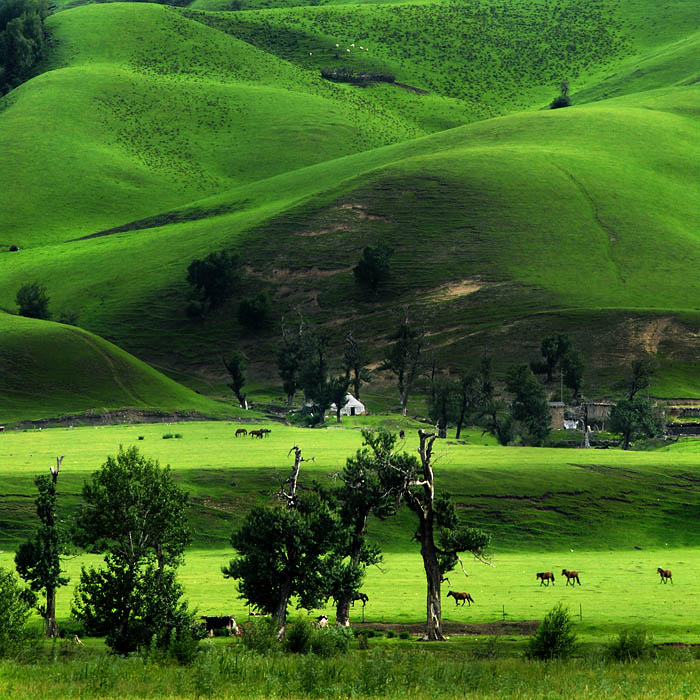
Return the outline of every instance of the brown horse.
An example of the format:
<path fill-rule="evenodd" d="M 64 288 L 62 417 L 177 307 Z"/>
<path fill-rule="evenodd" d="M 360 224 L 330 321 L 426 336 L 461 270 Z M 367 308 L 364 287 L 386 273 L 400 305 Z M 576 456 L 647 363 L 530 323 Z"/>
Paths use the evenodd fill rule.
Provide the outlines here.
<path fill-rule="evenodd" d="M 669 579 L 673 583 L 671 570 L 665 570 L 660 567 L 656 569 L 660 576 L 660 582 L 667 583 Z"/>
<path fill-rule="evenodd" d="M 552 583 L 554 585 L 555 578 L 553 572 L 538 572 L 536 575 L 536 579 L 542 580 L 541 581 L 540 585 L 546 584 L 548 587 L 550 580 Z"/>
<path fill-rule="evenodd" d="M 235 437 L 243 436 L 247 436 L 248 432 L 245 428 L 238 428 L 235 433 Z"/>
<path fill-rule="evenodd" d="M 358 600 L 362 602 L 363 607 L 367 604 L 368 600 L 368 595 L 362 592 L 357 592 L 353 597 L 351 603 L 354 608 L 354 603 Z"/>
<path fill-rule="evenodd" d="M 562 573 L 561 575 L 566 577 L 566 584 L 567 586 L 570 582 L 573 587 L 577 582 L 580 586 L 579 571 L 570 571 L 562 568 Z"/>
<path fill-rule="evenodd" d="M 471 596 L 468 592 L 459 592 L 449 591 L 446 597 L 454 597 L 456 605 L 459 605 L 459 601 L 463 601 L 462 602 L 463 607 L 467 602 L 470 606 L 474 601 Z"/>
<path fill-rule="evenodd" d="M 264 435 L 262 431 L 263 430 L 251 430 L 249 433 L 250 437 L 253 438 L 258 437 L 256 438 L 262 439 Z"/>

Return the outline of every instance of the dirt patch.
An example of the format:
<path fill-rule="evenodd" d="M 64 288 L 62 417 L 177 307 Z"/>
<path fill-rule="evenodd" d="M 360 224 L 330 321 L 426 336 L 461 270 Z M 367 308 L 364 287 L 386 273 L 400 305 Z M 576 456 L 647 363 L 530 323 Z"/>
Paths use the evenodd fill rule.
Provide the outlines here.
<path fill-rule="evenodd" d="M 261 280 L 271 283 L 280 284 L 297 282 L 301 280 L 308 280 L 329 277 L 352 270 L 352 266 L 328 270 L 322 270 L 316 267 L 303 268 L 294 270 L 289 268 L 273 268 L 269 273 L 265 274 L 256 271 L 250 266 L 245 266 L 244 271 L 248 274 L 256 275 Z"/>
<path fill-rule="evenodd" d="M 518 635 L 525 636 L 532 635 L 540 625 L 540 620 L 525 620 L 523 621 L 498 621 L 489 623 L 473 624 L 453 622 L 443 622 L 443 632 L 449 636 L 470 635 L 503 635 L 514 636 Z M 388 623 L 352 623 L 353 630 L 369 629 L 383 631 L 391 630 L 397 633 L 406 632 L 412 635 L 422 636 L 425 630 L 425 623 L 400 624 Z"/>
<path fill-rule="evenodd" d="M 466 280 L 457 281 L 444 284 L 428 292 L 427 297 L 434 299 L 453 299 L 463 297 L 478 291 L 485 285 L 477 279 L 464 279 Z"/>
<path fill-rule="evenodd" d="M 349 211 L 358 219 L 364 221 L 390 221 L 389 217 L 369 212 L 366 206 L 359 203 L 346 203 L 336 207 L 338 210 Z"/>
<path fill-rule="evenodd" d="M 351 225 L 340 223 L 333 224 L 327 228 L 300 232 L 297 235 L 304 237 L 312 237 L 335 233 L 340 231 L 345 232 L 353 230 Z"/>

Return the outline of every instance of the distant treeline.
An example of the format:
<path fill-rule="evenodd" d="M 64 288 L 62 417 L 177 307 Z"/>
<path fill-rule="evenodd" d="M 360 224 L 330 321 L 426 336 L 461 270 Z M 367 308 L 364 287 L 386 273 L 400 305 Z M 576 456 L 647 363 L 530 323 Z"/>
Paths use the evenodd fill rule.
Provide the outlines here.
<path fill-rule="evenodd" d="M 345 68 L 333 68 L 331 69 L 321 69 L 321 76 L 325 79 L 337 82 L 344 82 L 362 85 L 366 85 L 372 82 L 378 82 L 395 83 L 395 76 L 387 73 L 361 72 L 355 71 Z"/>
<path fill-rule="evenodd" d="M 49 11 L 46 0 L 0 0 L 0 94 L 5 94 L 28 78 L 32 70 L 43 54 L 47 41 L 44 20 Z"/>

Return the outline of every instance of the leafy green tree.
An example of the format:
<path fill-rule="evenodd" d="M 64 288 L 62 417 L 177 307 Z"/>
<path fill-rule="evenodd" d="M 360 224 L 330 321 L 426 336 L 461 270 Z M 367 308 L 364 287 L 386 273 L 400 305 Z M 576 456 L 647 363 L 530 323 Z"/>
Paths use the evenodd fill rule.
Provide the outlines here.
<path fill-rule="evenodd" d="M 275 617 L 282 637 L 286 628 L 287 611 L 292 597 L 297 595 L 297 607 L 307 609 L 319 607 L 328 599 L 327 577 L 338 531 L 337 519 L 327 502 L 311 491 L 299 497 L 297 490 L 299 468 L 304 460 L 300 448 L 294 446 L 295 463 L 286 489 L 282 493 L 288 503 L 286 507 L 255 507 L 248 513 L 241 526 L 232 533 L 231 543 L 239 555 L 221 570 L 225 577 L 237 580 L 240 596 L 246 602 Z"/>
<path fill-rule="evenodd" d="M 496 420 L 496 416 L 490 416 L 490 412 L 496 405 L 494 401 L 494 392 L 492 359 L 489 355 L 481 358 L 477 368 L 464 373 L 460 376 L 458 393 L 457 398 L 456 439 L 460 438 L 462 428 L 467 418 L 481 425 L 486 425 L 486 417 Z M 488 426 L 489 433 L 492 426 Z"/>
<path fill-rule="evenodd" d="M 194 618 L 182 600 L 182 589 L 175 579 L 176 569 L 182 561 L 185 547 L 191 538 L 186 520 L 187 496 L 173 481 L 169 467 L 161 468 L 158 462 L 144 457 L 134 448 L 120 449 L 116 457 L 109 456 L 103 465 L 82 488 L 83 503 L 75 522 L 74 539 L 77 544 L 98 553 L 106 553 L 104 569 L 82 568 L 80 580 L 74 595 L 72 615 L 85 624 L 89 634 L 106 637 L 107 646 L 120 653 L 128 653 L 156 641 L 157 645 L 165 647 L 174 639 L 184 642 L 194 634 Z"/>
<path fill-rule="evenodd" d="M 343 364 L 347 379 L 352 383 L 354 395 L 359 400 L 361 385 L 369 381 L 370 374 L 366 367 L 369 362 L 369 358 L 365 346 L 350 332 L 345 337 L 345 343 L 343 359 Z"/>
<path fill-rule="evenodd" d="M 187 281 L 200 296 L 203 302 L 208 305 L 211 309 L 215 308 L 231 296 L 239 278 L 238 268 L 240 264 L 240 259 L 238 255 L 232 254 L 226 250 L 211 253 L 203 259 L 194 259 L 187 268 Z"/>
<path fill-rule="evenodd" d="M 383 371 L 389 371 L 396 376 L 403 415 L 406 416 L 408 397 L 420 370 L 421 356 L 425 343 L 425 337 L 423 331 L 413 326 L 407 317 L 390 338 L 393 342 L 385 359 L 379 369 Z"/>
<path fill-rule="evenodd" d="M 507 390 L 514 395 L 510 408 L 513 419 L 518 422 L 520 434 L 526 445 L 541 446 L 548 436 L 551 428 L 551 413 L 544 388 L 526 364 L 521 365 L 513 366 L 508 370 L 505 383 Z"/>
<path fill-rule="evenodd" d="M 445 377 L 439 377 L 433 384 L 433 389 L 429 403 L 429 417 L 436 425 L 439 438 L 445 438 L 448 424 L 456 419 L 459 409 L 458 403 L 461 387 L 458 383 Z"/>
<path fill-rule="evenodd" d="M 529 640 L 526 651 L 527 657 L 542 660 L 565 659 L 571 656 L 575 649 L 577 636 L 574 629 L 573 623 L 566 608 L 560 602 L 546 614 L 544 619 L 533 636 Z"/>
<path fill-rule="evenodd" d="M 287 405 L 291 406 L 295 395 L 300 386 L 300 373 L 304 356 L 304 337 L 305 329 L 302 321 L 296 329 L 289 329 L 282 325 L 282 342 L 277 355 L 277 361 L 278 371 L 283 383 L 283 389 L 287 397 Z"/>
<path fill-rule="evenodd" d="M 571 349 L 561 358 L 564 385 L 572 390 L 574 401 L 580 397 L 580 393 L 584 383 L 583 379 L 585 367 L 582 353 L 575 349 Z"/>
<path fill-rule="evenodd" d="M 384 243 L 381 243 L 374 247 L 365 247 L 358 263 L 353 269 L 353 273 L 357 282 L 371 290 L 373 294 L 376 294 L 380 286 L 386 283 L 391 275 L 391 259 L 394 253 L 394 249 Z"/>
<path fill-rule="evenodd" d="M 554 371 L 562 359 L 571 348 L 571 342 L 569 338 L 566 334 L 556 333 L 545 338 L 541 344 L 541 353 L 545 361 L 547 376 L 546 380 L 548 383 L 552 381 Z"/>
<path fill-rule="evenodd" d="M 629 449 L 631 441 L 638 436 L 652 437 L 661 430 L 661 419 L 659 414 L 652 403 L 648 400 L 639 398 L 621 400 L 613 408 L 610 415 L 609 428 L 611 432 L 620 434 L 623 439 L 623 449 Z"/>
<path fill-rule="evenodd" d="M 336 556 L 328 573 L 329 591 L 336 603 L 336 623 L 348 627 L 350 606 L 360 589 L 367 566 L 381 564 L 382 556 L 379 547 L 367 541 L 367 528 L 370 515 L 383 519 L 396 513 L 396 501 L 386 498 L 386 492 L 379 478 L 379 472 L 382 466 L 375 450 L 370 448 L 366 436 L 362 448 L 352 457 L 348 458 L 340 478 L 341 486 L 328 494 L 340 518 L 340 533 L 336 547 Z M 390 434 L 385 432 L 378 439 L 386 445 Z"/>
<path fill-rule="evenodd" d="M 459 561 L 459 553 L 468 551 L 481 560 L 491 538 L 481 530 L 464 526 L 459 521 L 454 507 L 448 494 L 436 495 L 433 462 L 433 444 L 438 435 L 422 430 L 418 430 L 420 463 L 413 455 L 394 453 L 396 436 L 382 431 L 375 433 L 364 431 L 363 436 L 366 443 L 374 453 L 379 464 L 378 475 L 387 498 L 394 497 L 396 505 L 402 500 L 418 519 L 418 527 L 413 538 L 419 543 L 427 582 L 427 600 L 426 631 L 423 639 L 427 641 L 443 640 L 440 589 L 440 583 L 445 573 L 453 569 Z"/>
<path fill-rule="evenodd" d="M 1 0 L 0 5 L 0 94 L 4 94 L 30 77 L 32 70 L 43 54 L 47 43 L 47 36 L 43 20 L 48 14 L 47 3 L 42 0 Z"/>
<path fill-rule="evenodd" d="M 329 379 L 327 383 L 326 393 L 330 402 L 336 406 L 336 413 L 337 423 L 341 423 L 341 411 L 347 402 L 347 395 L 349 384 L 348 379 L 344 376 L 337 376 Z"/>
<path fill-rule="evenodd" d="M 645 355 L 634 359 L 629 367 L 627 377 L 617 385 L 624 390 L 629 401 L 634 400 L 637 394 L 641 391 L 650 387 L 656 370 L 655 365 L 651 357 Z"/>
<path fill-rule="evenodd" d="M 24 283 L 18 290 L 16 296 L 16 301 L 20 315 L 27 317 L 45 320 L 50 319 L 51 315 L 49 309 L 49 298 L 46 287 L 36 282 Z"/>
<path fill-rule="evenodd" d="M 325 329 L 308 330 L 302 338 L 301 352 L 302 358 L 299 373 L 299 383 L 304 392 L 306 399 L 312 402 L 313 406 L 312 411 L 314 418 L 314 422 L 324 422 L 326 412 L 333 401 L 331 391 L 339 387 L 338 381 L 331 385 L 328 376 L 328 353 L 331 342 L 331 334 Z M 347 393 L 347 384 L 345 384 L 345 393 Z M 345 397 L 343 393 L 343 404 Z"/>
<path fill-rule="evenodd" d="M 231 380 L 227 385 L 233 391 L 239 402 L 240 407 L 247 410 L 248 406 L 246 396 L 243 392 L 243 388 L 246 382 L 247 357 L 241 351 L 237 350 L 233 350 L 228 356 L 223 358 L 224 365 L 229 374 Z"/>
<path fill-rule="evenodd" d="M 0 609 L 2 613 L 0 617 L 0 658 L 10 656 L 17 652 L 27 637 L 26 622 L 31 613 L 31 605 L 25 591 L 21 589 L 14 574 L 8 570 L 0 567 Z"/>
<path fill-rule="evenodd" d="M 269 295 L 265 290 L 256 295 L 243 298 L 240 303 L 238 309 L 238 318 L 240 323 L 248 328 L 256 330 L 263 328 L 269 323 L 272 312 L 272 302 Z"/>
<path fill-rule="evenodd" d="M 56 468 L 51 467 L 51 475 L 39 475 L 34 480 L 39 494 L 35 501 L 36 509 L 41 525 L 32 539 L 20 545 L 15 556 L 16 569 L 21 578 L 28 582 L 32 591 L 43 591 L 45 602 L 40 611 L 45 621 L 45 633 L 47 637 L 55 637 L 59 634 L 55 616 L 56 592 L 58 588 L 66 585 L 69 581 L 68 577 L 62 576 L 61 563 L 61 556 L 67 553 L 68 537 L 61 527 L 56 515 L 57 499 L 57 481 L 63 457 L 58 457 Z"/>

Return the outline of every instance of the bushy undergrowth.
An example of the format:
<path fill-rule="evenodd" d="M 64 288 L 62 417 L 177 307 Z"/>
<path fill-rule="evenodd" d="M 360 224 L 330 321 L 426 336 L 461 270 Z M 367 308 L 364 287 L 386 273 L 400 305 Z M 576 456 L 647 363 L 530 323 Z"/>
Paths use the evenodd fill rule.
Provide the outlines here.
<path fill-rule="evenodd" d="M 639 627 L 625 629 L 620 631 L 617 637 L 611 640 L 605 647 L 605 658 L 614 661 L 626 662 L 635 660 L 655 658 L 656 654 L 652 636 L 646 629 Z"/>
<path fill-rule="evenodd" d="M 567 609 L 560 603 L 548 612 L 543 621 L 529 641 L 526 652 L 528 658 L 541 660 L 560 659 L 566 659 L 570 657 L 576 648 L 576 635 L 573 629 L 573 625 Z"/>

